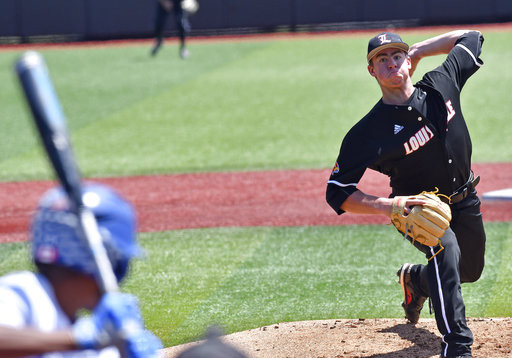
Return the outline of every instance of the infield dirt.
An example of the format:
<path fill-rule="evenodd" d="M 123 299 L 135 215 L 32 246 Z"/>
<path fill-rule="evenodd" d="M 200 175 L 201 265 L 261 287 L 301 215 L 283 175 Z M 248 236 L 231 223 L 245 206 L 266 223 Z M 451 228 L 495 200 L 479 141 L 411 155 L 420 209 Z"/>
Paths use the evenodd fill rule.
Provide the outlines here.
<path fill-rule="evenodd" d="M 332 320 L 280 323 L 251 330 L 235 333 L 222 337 L 223 341 L 236 347 L 250 358 L 354 358 L 358 357 L 385 358 L 433 358 L 439 356 L 441 340 L 433 319 L 422 319 L 415 325 L 407 324 L 405 319 L 358 319 L 352 320 L 334 319 Z M 512 356 L 512 318 L 487 318 L 483 319 L 469 318 L 468 324 L 474 335 L 473 358 L 503 358 Z M 165 358 L 175 358 L 179 353 L 193 345 L 201 343 L 201 341 L 169 348 L 162 351 Z"/>

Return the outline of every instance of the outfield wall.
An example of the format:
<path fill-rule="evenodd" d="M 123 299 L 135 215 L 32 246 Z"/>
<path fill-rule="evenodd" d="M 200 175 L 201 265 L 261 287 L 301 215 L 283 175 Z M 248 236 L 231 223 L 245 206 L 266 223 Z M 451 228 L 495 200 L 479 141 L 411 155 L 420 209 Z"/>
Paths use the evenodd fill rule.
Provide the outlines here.
<path fill-rule="evenodd" d="M 281 31 L 315 31 L 382 27 L 390 25 L 399 26 L 416 26 L 481 23 L 486 22 L 505 22 L 512 21 L 512 0 L 424 0 L 418 1 L 390 0 L 386 1 L 378 0 L 199 0 L 200 10 L 191 19 L 193 30 L 192 35 L 203 35 L 233 33 L 247 33 Z M 156 0 L 0 0 L 0 42 L 17 42 L 84 40 L 92 40 L 151 37 Z M 170 17 L 167 28 L 167 34 L 172 36 L 175 32 L 174 19 Z"/>

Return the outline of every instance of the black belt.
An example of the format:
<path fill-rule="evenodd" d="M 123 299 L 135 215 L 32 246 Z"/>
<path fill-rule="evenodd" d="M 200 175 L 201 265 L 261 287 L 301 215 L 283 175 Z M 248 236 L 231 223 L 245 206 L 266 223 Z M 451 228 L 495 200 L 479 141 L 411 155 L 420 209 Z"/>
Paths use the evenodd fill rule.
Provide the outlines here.
<path fill-rule="evenodd" d="M 470 178 L 467 183 L 459 188 L 448 197 L 441 196 L 442 200 L 449 204 L 454 204 L 459 202 L 465 199 L 473 190 L 478 184 L 480 180 L 480 178 L 478 175 L 475 179 L 472 172 L 471 173 Z"/>

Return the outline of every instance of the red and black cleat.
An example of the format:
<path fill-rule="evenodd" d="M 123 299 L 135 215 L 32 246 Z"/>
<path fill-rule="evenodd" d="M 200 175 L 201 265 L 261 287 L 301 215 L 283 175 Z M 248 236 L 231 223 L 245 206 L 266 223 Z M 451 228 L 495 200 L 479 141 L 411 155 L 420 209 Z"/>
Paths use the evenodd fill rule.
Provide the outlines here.
<path fill-rule="evenodd" d="M 415 293 L 414 290 L 410 275 L 410 271 L 413 265 L 405 262 L 397 272 L 397 276 L 399 276 L 399 283 L 402 288 L 404 296 L 404 300 L 402 306 L 405 312 L 405 317 L 410 323 L 415 324 L 418 322 L 420 315 L 421 310 L 426 299 L 426 297 Z"/>

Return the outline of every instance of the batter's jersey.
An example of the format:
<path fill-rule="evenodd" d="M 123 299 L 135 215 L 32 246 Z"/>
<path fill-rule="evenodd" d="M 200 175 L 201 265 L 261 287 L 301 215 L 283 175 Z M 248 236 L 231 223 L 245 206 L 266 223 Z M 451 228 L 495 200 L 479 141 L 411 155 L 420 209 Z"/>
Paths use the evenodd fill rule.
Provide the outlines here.
<path fill-rule="evenodd" d="M 0 325 L 16 328 L 32 328 L 47 332 L 70 329 L 71 322 L 62 310 L 58 304 L 52 287 L 48 280 L 42 275 L 26 271 L 8 274 L 0 278 Z M 38 357 L 51 358 L 77 358 L 81 357 L 90 358 L 119 358 L 119 351 L 113 347 L 97 351 L 92 350 L 82 351 L 49 353 Z"/>
<path fill-rule="evenodd" d="M 391 196 L 417 194 L 425 190 L 431 191 L 437 187 L 442 194 L 450 195 L 467 182 L 471 174 L 471 156 L 472 148 L 470 136 L 461 110 L 460 93 L 466 81 L 483 63 L 479 58 L 484 37 L 476 31 L 461 36 L 441 66 L 425 74 L 421 81 L 414 85 L 416 89 L 408 102 L 402 105 L 389 105 L 380 100 L 367 115 L 352 127 L 343 140 L 337 161 L 332 171 L 327 185 L 326 198 L 330 206 L 339 214 L 343 213 L 340 206 L 355 190 L 367 167 L 389 176 L 392 190 Z"/>

